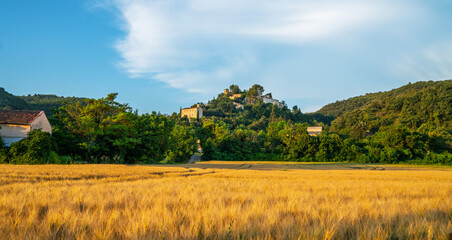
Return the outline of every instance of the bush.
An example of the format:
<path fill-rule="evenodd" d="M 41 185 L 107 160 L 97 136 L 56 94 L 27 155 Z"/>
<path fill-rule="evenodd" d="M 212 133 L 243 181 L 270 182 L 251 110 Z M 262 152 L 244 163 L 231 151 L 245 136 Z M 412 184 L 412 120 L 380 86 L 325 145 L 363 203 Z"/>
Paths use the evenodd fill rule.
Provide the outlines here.
<path fill-rule="evenodd" d="M 38 130 L 34 130 L 28 133 L 28 137 L 18 142 L 11 144 L 10 151 L 9 150 L 11 159 L 10 159 L 9 163 L 20 164 L 39 164 L 52 163 L 58 160 L 57 154 L 52 151 L 54 147 L 53 139 L 49 133 Z"/>
<path fill-rule="evenodd" d="M 440 154 L 432 153 L 428 153 L 425 157 L 422 163 L 427 164 L 433 164 L 448 165 L 452 165 L 452 154 L 447 152 L 443 152 L 445 153 L 438 153 Z"/>
<path fill-rule="evenodd" d="M 0 164 L 4 164 L 9 163 L 9 158 L 8 154 L 9 156 L 8 148 L 2 147 L 0 147 Z"/>

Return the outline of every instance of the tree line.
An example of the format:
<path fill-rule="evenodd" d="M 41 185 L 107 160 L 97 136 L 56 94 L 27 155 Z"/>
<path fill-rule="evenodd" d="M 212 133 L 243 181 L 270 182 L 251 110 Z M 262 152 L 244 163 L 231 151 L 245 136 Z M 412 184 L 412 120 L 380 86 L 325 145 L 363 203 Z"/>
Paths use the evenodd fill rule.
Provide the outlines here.
<path fill-rule="evenodd" d="M 75 97 L 64 97 L 58 96 L 51 94 L 38 94 L 23 96 L 16 96 L 12 94 L 7 92 L 4 88 L 0 88 L 0 109 L 9 110 L 36 110 L 45 111 L 47 116 L 51 116 L 53 113 L 53 111 L 57 109 L 66 103 L 74 103 L 79 102 L 83 103 L 87 98 Z"/>
<path fill-rule="evenodd" d="M 88 99 L 83 103 L 79 102 L 66 104 L 59 108 L 50 118 L 53 130 L 52 135 L 36 130 L 29 133 L 29 137 L 21 141 L 14 143 L 8 148 L 3 147 L 0 160 L 4 163 L 20 163 L 24 164 L 47 163 L 69 163 L 75 160 L 91 163 L 141 163 L 146 164 L 164 162 L 180 162 L 186 160 L 196 149 L 196 141 L 193 128 L 188 124 L 181 124 L 177 116 L 166 116 L 156 113 L 140 115 L 126 104 L 122 104 L 115 101 L 117 94 L 113 93 L 104 98 L 96 99 Z"/>
<path fill-rule="evenodd" d="M 399 163 L 452 164 L 452 157 L 450 146 L 445 139 L 438 136 L 431 136 L 410 130 L 402 125 L 393 125 L 371 136 L 360 139 L 356 139 L 326 131 L 317 136 L 310 136 L 306 130 L 309 124 L 303 123 L 294 123 L 290 121 L 282 121 L 272 122 L 267 125 L 266 129 L 257 131 L 242 127 L 231 129 L 229 125 L 222 121 L 207 120 L 202 123 L 202 127 L 197 128 L 203 150 L 203 159 L 244 160 L 291 161 L 314 162 L 348 162 L 371 163 Z"/>
<path fill-rule="evenodd" d="M 56 110 L 50 118 L 53 129 L 52 135 L 38 131 L 31 132 L 29 137 L 6 148 L 1 148 L 0 163 L 66 163 L 76 161 L 91 163 L 166 163 L 186 161 L 197 149 L 197 140 L 201 143 L 203 160 L 247 160 L 331 162 L 390 163 L 410 162 L 419 163 L 452 164 L 452 90 L 452 81 L 422 82 L 408 85 L 391 91 L 369 95 L 335 103 L 339 111 L 330 106 L 315 114 L 304 114 L 296 105 L 290 109 L 284 104 L 280 106 L 263 103 L 260 94 L 264 93 L 264 87 L 256 84 L 249 89 L 242 90 L 236 85 L 231 85 L 227 93 L 221 93 L 206 104 L 200 104 L 206 116 L 200 119 L 182 118 L 174 112 L 171 116 L 156 113 L 140 115 L 129 106 L 115 101 L 117 94 L 110 94 L 104 98 L 67 103 Z M 307 131 L 308 126 L 323 126 L 323 132 L 317 136 L 310 136 Z M 232 94 L 242 94 L 239 98 L 231 99 Z M 332 111 L 340 116 L 326 115 L 328 111 Z"/>

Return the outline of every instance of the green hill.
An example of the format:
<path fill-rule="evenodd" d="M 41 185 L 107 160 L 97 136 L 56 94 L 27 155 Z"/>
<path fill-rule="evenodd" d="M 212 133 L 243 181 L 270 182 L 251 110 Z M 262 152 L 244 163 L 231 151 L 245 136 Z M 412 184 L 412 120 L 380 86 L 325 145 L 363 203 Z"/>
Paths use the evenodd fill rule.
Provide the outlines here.
<path fill-rule="evenodd" d="M 21 110 L 44 110 L 48 116 L 52 116 L 52 110 L 56 109 L 62 106 L 65 102 L 69 103 L 82 102 L 87 98 L 71 97 L 62 97 L 54 95 L 47 95 L 39 94 L 24 96 L 16 96 L 12 94 L 7 92 L 4 88 L 0 88 L 0 109 Z"/>
<path fill-rule="evenodd" d="M 326 116 L 338 117 L 343 115 L 345 113 L 352 111 L 361 107 L 371 101 L 375 99 L 384 94 L 385 93 L 379 92 L 377 93 L 368 93 L 365 95 L 354 97 L 344 100 L 334 102 L 326 105 L 315 113 L 320 114 Z"/>
<path fill-rule="evenodd" d="M 452 80 L 440 81 L 419 82 L 406 85 L 390 91 L 369 94 L 330 104 L 321 109 L 318 113 L 328 115 L 334 115 L 338 117 L 331 124 L 331 130 L 339 133 L 357 138 L 363 137 L 395 124 L 406 127 L 411 130 L 431 135 L 434 134 L 452 134 Z"/>
<path fill-rule="evenodd" d="M 47 115 L 51 115 L 53 110 L 57 109 L 63 105 L 64 103 L 68 103 L 70 104 L 78 102 L 85 102 L 83 101 L 87 99 L 86 98 L 74 97 L 64 97 L 48 94 L 36 94 L 32 95 L 24 96 L 19 96 L 17 97 L 25 102 L 30 106 L 30 110 L 43 110 L 45 111 Z"/>
<path fill-rule="evenodd" d="M 4 88 L 0 88 L 0 109 L 9 110 L 25 110 L 31 108 L 26 102 L 18 97 L 11 94 L 7 92 Z"/>

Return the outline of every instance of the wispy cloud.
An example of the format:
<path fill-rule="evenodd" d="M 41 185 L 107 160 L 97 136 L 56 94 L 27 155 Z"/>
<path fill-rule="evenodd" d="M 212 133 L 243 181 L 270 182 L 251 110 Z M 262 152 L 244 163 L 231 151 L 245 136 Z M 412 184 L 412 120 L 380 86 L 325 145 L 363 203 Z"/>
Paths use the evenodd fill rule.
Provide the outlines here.
<path fill-rule="evenodd" d="M 175 88 L 183 88 L 190 92 L 216 91 L 222 87 L 243 77 L 249 67 L 259 63 L 258 54 L 246 47 L 262 44 L 275 44 L 296 46 L 308 43 L 315 43 L 325 41 L 334 41 L 342 37 L 349 37 L 354 34 L 403 15 L 408 7 L 385 0 L 355 1 L 351 0 L 339 1 L 326 0 L 314 1 L 286 0 L 278 1 L 246 0 L 223 0 L 219 1 L 209 0 L 110 0 L 112 4 L 120 11 L 125 37 L 117 41 L 116 48 L 122 58 L 121 66 L 133 77 L 144 77 L 164 82 Z"/>
<path fill-rule="evenodd" d="M 198 93 L 217 93 L 220 85 L 220 87 L 228 86 L 232 78 L 234 80 L 235 74 L 239 73 L 248 67 L 254 64 L 255 59 L 250 56 L 243 55 L 234 59 L 230 59 L 224 66 L 215 66 L 215 69 L 202 71 L 193 69 L 178 71 L 171 71 L 159 73 L 154 76 L 154 79 L 164 82 L 175 88 L 181 88 L 185 89 L 189 92 Z"/>
<path fill-rule="evenodd" d="M 428 47 L 418 52 L 403 56 L 401 60 L 395 65 L 395 72 L 400 75 L 408 76 L 410 78 L 414 78 L 408 81 L 431 80 L 452 79 L 452 41 L 449 42 Z"/>

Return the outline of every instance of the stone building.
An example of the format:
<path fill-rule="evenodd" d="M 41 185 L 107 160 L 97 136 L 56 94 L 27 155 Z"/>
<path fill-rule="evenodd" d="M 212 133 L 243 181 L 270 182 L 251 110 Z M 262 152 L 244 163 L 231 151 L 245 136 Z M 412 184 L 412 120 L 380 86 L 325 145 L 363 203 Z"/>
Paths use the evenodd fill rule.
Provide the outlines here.
<path fill-rule="evenodd" d="M 284 104 L 283 104 L 276 99 L 273 99 L 271 93 L 269 93 L 261 97 L 262 101 L 262 102 L 266 103 L 270 103 L 275 105 L 279 108 L 283 108 L 284 106 Z"/>
<path fill-rule="evenodd" d="M 242 97 L 242 94 L 231 94 L 233 95 L 229 96 L 230 99 L 235 100 Z"/>
<path fill-rule="evenodd" d="M 189 108 L 184 108 L 180 110 L 181 117 L 187 116 L 187 118 L 191 119 L 202 118 L 203 116 L 203 110 L 200 106 L 199 103 L 197 106 Z"/>

